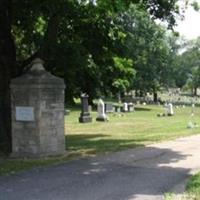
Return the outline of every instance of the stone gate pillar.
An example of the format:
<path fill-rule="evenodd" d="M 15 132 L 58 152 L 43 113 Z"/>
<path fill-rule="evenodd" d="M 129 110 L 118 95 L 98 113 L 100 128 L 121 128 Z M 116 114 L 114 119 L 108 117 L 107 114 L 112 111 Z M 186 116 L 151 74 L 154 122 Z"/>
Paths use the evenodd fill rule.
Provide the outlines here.
<path fill-rule="evenodd" d="M 53 155 L 58 155 L 64 153 L 65 149 L 64 122 L 64 87 L 65 89 L 64 81 L 61 79 L 52 75 L 44 69 L 42 60 L 37 58 L 32 62 L 32 66 L 28 73 L 11 81 L 11 93 L 12 115 L 12 152 L 11 156 L 16 157 L 39 157 Z"/>

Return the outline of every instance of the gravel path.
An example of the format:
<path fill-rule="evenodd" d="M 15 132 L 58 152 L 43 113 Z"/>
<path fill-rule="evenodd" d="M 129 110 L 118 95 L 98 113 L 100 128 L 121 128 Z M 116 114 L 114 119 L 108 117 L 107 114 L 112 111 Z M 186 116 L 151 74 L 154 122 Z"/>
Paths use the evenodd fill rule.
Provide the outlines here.
<path fill-rule="evenodd" d="M 89 159 L 84 159 L 70 162 L 65 164 L 22 172 L 15 175 L 0 177 L 0 200 L 134 200 L 158 200 L 163 199 L 163 193 L 171 191 L 182 192 L 186 181 L 190 175 L 200 169 L 200 135 L 177 139 L 173 141 L 171 141 L 147 146 L 143 148 L 139 148 L 105 155 Z"/>

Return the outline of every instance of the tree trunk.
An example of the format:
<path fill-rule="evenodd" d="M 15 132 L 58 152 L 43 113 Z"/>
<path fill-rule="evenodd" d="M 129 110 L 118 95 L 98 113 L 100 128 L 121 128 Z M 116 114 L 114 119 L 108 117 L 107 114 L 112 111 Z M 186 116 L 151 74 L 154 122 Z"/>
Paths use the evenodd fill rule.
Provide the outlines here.
<path fill-rule="evenodd" d="M 144 92 L 141 90 L 140 89 L 139 97 L 144 97 Z"/>
<path fill-rule="evenodd" d="M 138 90 L 135 90 L 135 96 L 138 97 L 140 96 L 140 94 Z"/>
<path fill-rule="evenodd" d="M 158 97 L 157 92 L 153 92 L 153 99 L 154 103 L 157 103 L 158 101 Z"/>
<path fill-rule="evenodd" d="M 51 62 L 51 55 L 53 55 L 55 50 L 55 46 L 57 41 L 58 34 L 59 22 L 59 18 L 57 14 L 53 14 L 50 18 L 48 22 L 48 25 L 47 30 L 45 34 L 43 43 L 38 53 L 41 58 L 46 61 Z M 47 65 L 48 67 L 48 62 Z"/>
<path fill-rule="evenodd" d="M 76 104 L 74 100 L 73 95 L 69 90 L 66 90 L 65 95 L 66 93 L 65 98 L 65 104 L 67 107 L 70 106 L 74 106 Z"/>
<path fill-rule="evenodd" d="M 15 73 L 15 65 L 16 61 L 15 52 L 15 48 L 14 43 L 12 39 L 11 32 L 11 15 L 12 1 L 10 0 L 1 0 L 0 3 L 0 150 L 6 152 L 10 152 L 11 150 L 11 113 L 10 92 L 9 88 L 11 76 Z"/>
<path fill-rule="evenodd" d="M 94 106 L 93 97 L 89 96 L 88 100 L 88 104 L 92 106 Z"/>
<path fill-rule="evenodd" d="M 197 87 L 194 87 L 194 94 L 193 92 L 194 96 L 197 96 Z"/>

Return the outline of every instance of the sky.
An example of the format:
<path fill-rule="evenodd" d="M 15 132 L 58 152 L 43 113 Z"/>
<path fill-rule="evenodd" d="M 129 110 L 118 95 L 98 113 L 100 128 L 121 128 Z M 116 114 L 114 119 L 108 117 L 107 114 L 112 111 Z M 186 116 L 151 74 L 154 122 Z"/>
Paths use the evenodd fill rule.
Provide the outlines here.
<path fill-rule="evenodd" d="M 200 11 L 195 11 L 192 7 L 188 7 L 187 11 L 186 9 L 185 17 L 184 21 L 178 20 L 178 26 L 174 29 L 177 31 L 187 39 L 194 39 L 200 36 Z M 197 1 L 200 3 L 200 0 Z"/>

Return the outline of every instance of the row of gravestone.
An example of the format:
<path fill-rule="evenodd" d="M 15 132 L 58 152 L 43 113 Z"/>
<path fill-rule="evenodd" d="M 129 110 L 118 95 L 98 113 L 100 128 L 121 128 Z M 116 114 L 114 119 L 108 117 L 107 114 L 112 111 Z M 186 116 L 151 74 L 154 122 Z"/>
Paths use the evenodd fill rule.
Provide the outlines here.
<path fill-rule="evenodd" d="M 108 121 L 108 117 L 106 114 L 106 113 L 110 113 L 115 111 L 118 112 L 122 112 L 120 111 L 126 112 L 130 112 L 134 111 L 134 107 L 132 103 L 124 103 L 122 108 L 122 110 L 120 106 L 113 106 L 113 104 L 109 103 L 105 104 L 102 99 L 99 99 L 97 106 L 97 111 L 98 115 L 96 119 L 96 121 Z M 89 108 L 88 99 L 88 95 L 84 94 L 82 94 L 81 97 L 81 102 L 82 108 L 81 113 L 79 118 L 79 122 L 81 123 L 85 123 L 90 122 L 92 121 L 92 117 L 91 117 Z"/>

